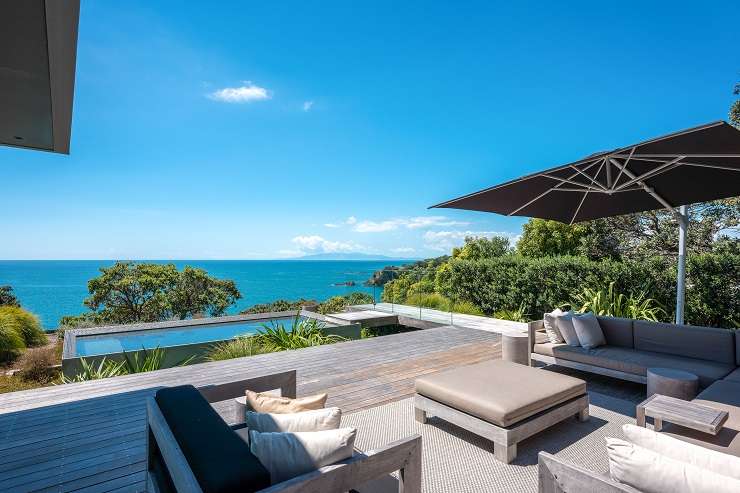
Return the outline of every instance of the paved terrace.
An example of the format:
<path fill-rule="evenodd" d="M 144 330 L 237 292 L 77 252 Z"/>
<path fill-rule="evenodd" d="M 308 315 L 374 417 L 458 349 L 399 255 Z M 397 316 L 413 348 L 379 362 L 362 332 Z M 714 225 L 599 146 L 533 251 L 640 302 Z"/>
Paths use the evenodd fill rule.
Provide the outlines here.
<path fill-rule="evenodd" d="M 339 406 L 347 413 L 402 399 L 413 394 L 413 381 L 417 376 L 500 356 L 499 336 L 493 332 L 446 326 L 437 328 L 377 338 L 170 369 L 147 373 L 0 395 L 0 491 L 7 493 L 38 491 L 103 493 L 144 491 L 145 451 L 145 398 L 161 387 L 189 383 L 197 386 L 224 383 L 274 371 L 297 369 L 299 396 L 322 391 L 330 393 L 329 405 Z M 226 419 L 230 419 L 229 406 L 220 406 L 220 410 Z"/>

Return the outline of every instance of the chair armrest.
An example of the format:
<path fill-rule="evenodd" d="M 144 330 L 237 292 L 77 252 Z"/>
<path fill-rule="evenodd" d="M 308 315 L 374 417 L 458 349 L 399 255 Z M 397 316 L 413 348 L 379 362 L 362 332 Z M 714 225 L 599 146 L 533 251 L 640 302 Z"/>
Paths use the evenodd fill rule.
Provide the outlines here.
<path fill-rule="evenodd" d="M 398 491 L 404 493 L 421 493 L 421 435 L 413 436 L 397 441 L 386 446 L 363 454 L 358 454 L 349 459 L 319 469 L 261 490 L 260 493 L 290 493 L 319 492 L 336 493 L 345 492 L 384 475 L 399 471 Z"/>
<path fill-rule="evenodd" d="M 536 336 L 537 332 L 544 329 L 544 324 L 543 320 L 537 320 L 527 323 L 528 329 L 528 341 L 530 354 L 533 351 L 536 340 Z"/>
<path fill-rule="evenodd" d="M 566 462 L 546 452 L 540 452 L 538 458 L 538 493 L 641 493 L 637 490 L 627 485 L 615 482 L 608 477 Z"/>
<path fill-rule="evenodd" d="M 283 397 L 296 398 L 296 370 L 290 370 L 288 371 L 258 376 L 238 381 L 214 385 L 208 385 L 197 388 L 205 399 L 210 403 L 222 401 L 229 399 L 244 396 L 246 389 L 258 392 L 264 392 L 279 389 Z"/>

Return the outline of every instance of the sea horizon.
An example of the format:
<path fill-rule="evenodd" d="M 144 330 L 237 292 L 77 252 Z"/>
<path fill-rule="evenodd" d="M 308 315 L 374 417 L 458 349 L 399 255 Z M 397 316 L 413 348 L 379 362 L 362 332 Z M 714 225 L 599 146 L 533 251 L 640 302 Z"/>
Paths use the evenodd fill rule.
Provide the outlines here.
<path fill-rule="evenodd" d="M 172 263 L 180 270 L 186 265 L 205 269 L 213 277 L 234 280 L 243 297 L 227 310 L 227 314 L 234 314 L 255 304 L 271 302 L 280 299 L 295 300 L 303 298 L 321 301 L 330 297 L 358 291 L 368 293 L 379 301 L 383 288 L 362 285 L 376 271 L 391 265 L 405 265 L 416 259 L 371 259 L 351 260 L 290 258 L 292 259 L 223 259 L 215 260 L 193 259 L 135 259 L 131 262 Z M 99 275 L 99 268 L 113 265 L 117 260 L 108 259 L 60 260 L 15 260 L 0 260 L 0 285 L 11 285 L 22 306 L 38 316 L 45 330 L 54 330 L 62 316 L 82 314 L 88 310 L 82 302 L 89 294 L 86 282 Z"/>

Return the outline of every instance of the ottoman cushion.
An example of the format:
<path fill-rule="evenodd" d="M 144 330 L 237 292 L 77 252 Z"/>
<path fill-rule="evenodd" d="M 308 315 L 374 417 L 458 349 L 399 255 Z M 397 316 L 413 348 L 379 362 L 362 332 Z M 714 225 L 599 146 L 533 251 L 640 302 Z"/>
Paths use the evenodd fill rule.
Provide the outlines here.
<path fill-rule="evenodd" d="M 472 365 L 453 369 L 416 379 L 416 392 L 431 399 L 501 427 L 507 427 L 545 410 L 586 393 L 586 385 L 583 380 L 502 360 L 492 360 Z"/>

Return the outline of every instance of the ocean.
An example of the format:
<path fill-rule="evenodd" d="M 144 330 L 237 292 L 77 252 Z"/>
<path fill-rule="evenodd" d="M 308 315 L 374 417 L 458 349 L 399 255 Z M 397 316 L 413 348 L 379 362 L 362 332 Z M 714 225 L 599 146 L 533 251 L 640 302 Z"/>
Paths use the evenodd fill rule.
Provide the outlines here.
<path fill-rule="evenodd" d="M 237 260 L 227 261 L 191 260 L 163 261 L 153 260 L 146 262 L 173 263 L 181 270 L 185 265 L 203 268 L 212 276 L 235 281 L 243 297 L 228 311 L 231 315 L 252 305 L 282 299 L 292 300 L 301 298 L 321 300 L 334 296 L 360 291 L 371 294 L 379 301 L 382 289 L 362 285 L 377 270 L 389 265 L 404 265 L 410 260 L 361 260 L 357 261 L 339 260 L 283 260 L 261 261 Z M 114 261 L 87 260 L 81 261 L 0 261 L 0 285 L 11 285 L 16 296 L 23 307 L 39 316 L 44 327 L 48 330 L 55 328 L 61 316 L 78 314 L 88 311 L 82 302 L 88 294 L 87 281 L 99 275 L 99 268 L 112 265 Z M 336 285 L 353 281 L 356 286 Z"/>

